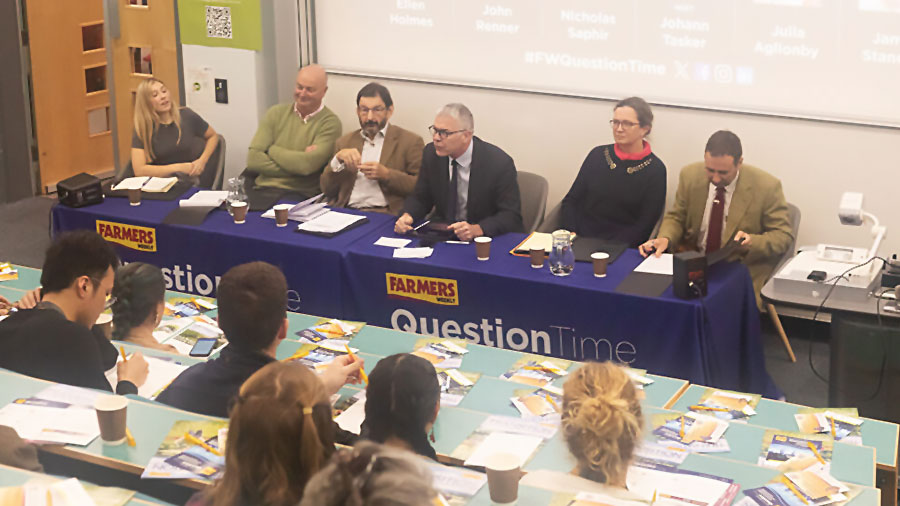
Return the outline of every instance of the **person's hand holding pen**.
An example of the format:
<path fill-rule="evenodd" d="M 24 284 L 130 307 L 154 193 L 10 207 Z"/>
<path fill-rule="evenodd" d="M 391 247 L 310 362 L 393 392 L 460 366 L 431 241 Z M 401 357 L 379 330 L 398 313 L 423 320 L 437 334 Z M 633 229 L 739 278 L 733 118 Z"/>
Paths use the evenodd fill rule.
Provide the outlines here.
<path fill-rule="evenodd" d="M 338 355 L 328 366 L 320 376 L 321 381 L 322 381 L 328 395 L 334 394 L 345 384 L 357 384 L 362 381 L 360 371 L 364 365 L 364 360 L 355 355 L 350 355 Z"/>

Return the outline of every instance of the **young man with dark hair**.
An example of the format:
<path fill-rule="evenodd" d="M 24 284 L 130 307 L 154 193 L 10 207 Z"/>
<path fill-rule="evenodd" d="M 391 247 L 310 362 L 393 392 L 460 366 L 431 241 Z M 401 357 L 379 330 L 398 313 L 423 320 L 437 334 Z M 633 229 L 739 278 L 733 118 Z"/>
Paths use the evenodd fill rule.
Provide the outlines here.
<path fill-rule="evenodd" d="M 226 418 L 230 407 L 244 381 L 267 364 L 275 361 L 277 347 L 286 336 L 288 331 L 287 308 L 287 284 L 284 276 L 278 268 L 265 262 L 253 262 L 232 267 L 221 279 L 217 289 L 218 321 L 229 343 L 216 358 L 193 366 L 183 372 L 157 397 L 158 401 L 187 411 Z M 362 362 L 345 356 L 337 358 L 332 365 L 321 377 L 329 394 L 335 393 L 347 380 L 355 380 Z"/>
<path fill-rule="evenodd" d="M 92 333 L 90 329 L 104 308 L 114 282 L 114 272 L 120 263 L 113 249 L 97 233 L 90 231 L 76 231 L 62 235 L 48 248 L 41 276 L 42 299 L 34 308 L 15 312 L 0 323 L 0 367 L 38 378 L 72 385 L 112 391 L 104 372 L 116 364 L 117 352 L 114 346 L 102 336 Z M 118 381 L 116 392 L 121 394 L 136 393 L 147 377 L 148 365 L 139 352 L 134 357 L 117 365 Z"/>
<path fill-rule="evenodd" d="M 404 200 L 414 189 L 421 163 L 425 141 L 418 135 L 388 122 L 394 111 L 393 101 L 387 87 L 372 81 L 364 86 L 357 95 L 357 111 L 360 128 L 341 137 L 335 142 L 335 155 L 321 175 L 321 186 L 329 205 L 395 214 L 401 210 Z"/>

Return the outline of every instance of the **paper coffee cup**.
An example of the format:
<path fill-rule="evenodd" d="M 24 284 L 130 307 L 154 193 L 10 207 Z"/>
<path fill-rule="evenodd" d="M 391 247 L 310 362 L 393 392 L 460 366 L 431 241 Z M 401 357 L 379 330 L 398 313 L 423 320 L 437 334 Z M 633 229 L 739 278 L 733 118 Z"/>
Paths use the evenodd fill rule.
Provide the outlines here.
<path fill-rule="evenodd" d="M 248 207 L 246 202 L 232 202 L 231 207 L 235 224 L 241 224 L 245 223 L 246 216 Z"/>
<path fill-rule="evenodd" d="M 609 254 L 604 252 L 596 252 L 590 255 L 593 263 L 594 275 L 596 277 L 605 277 L 607 273 L 607 268 L 609 260 Z"/>
<path fill-rule="evenodd" d="M 542 268 L 544 263 L 546 250 L 543 248 L 531 248 L 530 253 L 531 267 L 537 269 Z"/>
<path fill-rule="evenodd" d="M 481 236 L 474 239 L 476 248 L 476 253 L 478 260 L 485 261 L 489 259 L 490 255 L 490 248 L 492 240 L 490 237 Z"/>
<path fill-rule="evenodd" d="M 520 468 L 520 458 L 516 455 L 505 453 L 498 453 L 489 456 L 485 462 L 485 466 L 491 501 L 498 504 L 512 504 L 517 502 L 519 482 L 522 476 Z"/>
<path fill-rule="evenodd" d="M 135 189 L 128 189 L 129 202 L 131 206 L 137 206 L 141 204 L 141 198 L 142 190 L 139 188 Z"/>
<path fill-rule="evenodd" d="M 277 227 L 283 227 L 287 226 L 288 218 L 288 213 L 291 207 L 291 204 L 279 204 L 274 207 L 276 222 Z"/>
<path fill-rule="evenodd" d="M 95 402 L 95 408 L 98 420 L 98 424 L 100 429 L 100 436 L 104 443 L 111 445 L 118 445 L 123 443 L 126 439 L 127 405 L 128 399 L 122 396 L 114 395 L 100 395 Z"/>

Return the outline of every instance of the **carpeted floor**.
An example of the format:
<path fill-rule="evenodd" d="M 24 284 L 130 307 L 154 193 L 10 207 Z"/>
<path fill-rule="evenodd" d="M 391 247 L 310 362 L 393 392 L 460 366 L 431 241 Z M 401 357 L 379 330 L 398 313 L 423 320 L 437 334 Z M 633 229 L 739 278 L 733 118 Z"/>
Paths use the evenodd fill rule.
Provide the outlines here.
<path fill-rule="evenodd" d="M 829 352 L 827 342 L 811 341 L 811 330 L 817 330 L 820 335 L 828 333 L 822 332 L 824 324 L 786 318 L 782 320 L 798 360 L 795 364 L 790 362 L 781 342 L 770 323 L 768 317 L 763 314 L 762 327 L 767 369 L 790 402 L 812 406 L 827 406 L 827 383 L 817 378 L 809 366 L 809 354 L 811 349 L 813 363 L 820 374 L 827 378 Z M 50 210 L 56 198 L 36 197 L 0 206 L 0 260 L 37 268 L 42 266 L 45 250 L 49 243 Z"/>

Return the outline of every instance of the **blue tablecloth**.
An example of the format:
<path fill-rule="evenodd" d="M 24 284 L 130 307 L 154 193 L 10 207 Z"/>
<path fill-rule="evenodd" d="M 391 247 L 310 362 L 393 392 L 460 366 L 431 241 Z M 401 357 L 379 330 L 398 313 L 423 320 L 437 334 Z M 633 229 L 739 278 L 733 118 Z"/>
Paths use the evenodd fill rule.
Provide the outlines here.
<path fill-rule="evenodd" d="M 370 232 L 371 228 L 393 222 L 393 217 L 375 213 L 365 213 L 370 222 L 329 238 L 294 232 L 297 223 L 291 221 L 287 227 L 277 228 L 274 219 L 261 218 L 261 212 L 249 212 L 245 224 L 235 225 L 229 213 L 222 209 L 212 211 L 201 226 L 169 225 L 162 224 L 163 219 L 178 206 L 178 201 L 158 201 L 144 200 L 141 205 L 132 207 L 126 198 L 107 198 L 104 203 L 76 209 L 57 204 L 52 211 L 52 231 L 54 236 L 62 231 L 77 229 L 98 230 L 98 221 L 113 223 L 102 228 L 109 241 L 109 234 L 147 240 L 151 233 L 156 251 L 145 251 L 119 244 L 115 245 L 118 255 L 126 262 L 140 261 L 163 267 L 169 289 L 214 297 L 217 280 L 231 267 L 242 263 L 259 260 L 271 263 L 282 269 L 288 281 L 289 292 L 288 305 L 292 311 L 321 315 L 340 316 L 346 295 L 341 289 L 348 284 L 341 279 L 344 272 L 342 267 L 343 255 L 356 241 Z M 127 225 L 149 228 L 143 235 Z M 138 246 L 147 248 L 152 242 L 146 241 Z M 187 198 L 193 190 L 181 198 Z"/>
<path fill-rule="evenodd" d="M 393 248 L 372 245 L 381 236 L 394 237 L 392 216 L 368 213 L 369 223 L 329 239 L 293 232 L 293 227 L 277 228 L 273 220 L 261 218 L 259 213 L 249 213 L 245 225 L 235 225 L 225 210 L 214 210 L 200 226 L 162 225 L 163 218 L 177 206 L 177 202 L 145 201 L 138 207 L 130 207 L 126 198 L 109 198 L 105 203 L 80 209 L 57 206 L 52 211 L 53 233 L 74 229 L 98 229 L 98 221 L 106 221 L 104 231 L 140 241 L 153 235 L 148 244 L 115 246 L 123 261 L 143 261 L 162 267 L 170 289 L 214 296 L 215 280 L 229 268 L 245 261 L 264 260 L 282 268 L 289 283 L 289 309 L 305 313 L 362 320 L 376 325 L 425 334 L 467 338 L 478 343 L 576 360 L 618 360 L 657 374 L 686 379 L 692 383 L 758 393 L 774 398 L 780 395 L 766 372 L 759 327 L 759 317 L 747 268 L 737 264 L 716 265 L 710 272 L 709 294 L 703 301 L 675 299 L 670 288 L 660 297 L 642 297 L 615 293 L 615 287 L 642 261 L 636 250 L 627 250 L 610 268 L 606 278 L 595 278 L 588 263 L 579 263 L 569 277 L 554 277 L 547 268 L 532 269 L 528 258 L 514 257 L 508 253 L 525 235 L 509 234 L 493 239 L 491 260 L 477 261 L 473 244 L 438 244 L 430 258 L 419 260 L 393 259 Z M 151 243 L 156 251 L 135 250 Z M 131 226 L 147 227 L 143 235 Z"/>
<path fill-rule="evenodd" d="M 524 238 L 524 234 L 509 234 L 493 239 L 489 261 L 477 261 L 474 244 L 437 244 L 431 258 L 408 260 L 393 259 L 391 249 L 371 245 L 378 236 L 394 236 L 389 224 L 375 230 L 346 254 L 346 279 L 351 285 L 344 291 L 352 296 L 355 304 L 348 306 L 351 316 L 376 325 L 425 334 L 467 338 L 477 343 L 575 360 L 617 360 L 658 374 L 686 379 L 699 384 L 777 396 L 778 392 L 767 373 L 760 339 L 759 318 L 748 270 L 741 264 L 715 265 L 710 271 L 709 294 L 703 301 L 675 299 L 670 286 L 661 297 L 644 297 L 615 293 L 615 288 L 643 260 L 636 250 L 628 250 L 609 267 L 607 278 L 595 278 L 589 263 L 577 263 L 574 272 L 568 277 L 553 277 L 548 268 L 532 269 L 529 258 L 511 256 L 508 252 Z"/>

